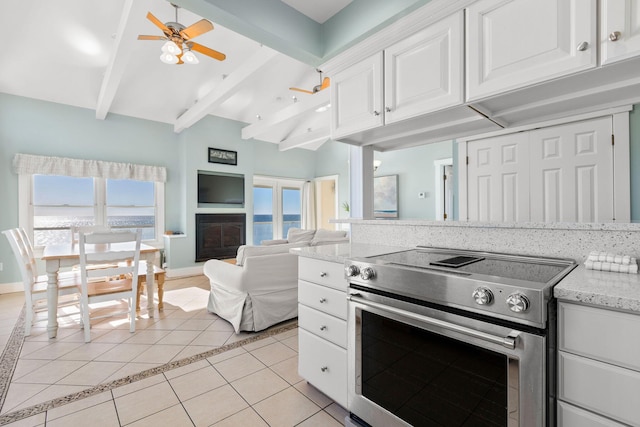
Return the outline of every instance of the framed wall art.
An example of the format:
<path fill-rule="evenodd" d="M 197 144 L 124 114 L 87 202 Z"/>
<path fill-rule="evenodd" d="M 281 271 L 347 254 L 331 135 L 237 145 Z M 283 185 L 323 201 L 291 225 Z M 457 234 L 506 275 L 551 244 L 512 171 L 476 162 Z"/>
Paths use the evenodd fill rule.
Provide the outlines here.
<path fill-rule="evenodd" d="M 213 148 L 208 148 L 208 162 L 213 163 L 225 164 L 232 165 L 237 165 L 237 152 L 233 151 Z"/>
<path fill-rule="evenodd" d="M 384 176 L 374 177 L 374 217 L 377 219 L 385 219 L 398 218 L 398 175 L 390 175 Z"/>

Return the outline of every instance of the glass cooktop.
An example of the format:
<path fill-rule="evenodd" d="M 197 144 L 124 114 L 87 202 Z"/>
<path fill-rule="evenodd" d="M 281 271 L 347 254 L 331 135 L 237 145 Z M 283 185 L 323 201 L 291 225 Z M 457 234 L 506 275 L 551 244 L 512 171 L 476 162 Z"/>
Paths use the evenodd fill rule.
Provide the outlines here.
<path fill-rule="evenodd" d="M 432 248 L 419 248 L 406 251 L 387 254 L 368 258 L 367 261 L 383 264 L 392 264 L 409 267 L 471 273 L 541 283 L 548 283 L 573 263 L 567 260 L 556 260 L 524 256 L 517 256 L 479 252 L 456 251 L 452 250 L 448 251 Z"/>

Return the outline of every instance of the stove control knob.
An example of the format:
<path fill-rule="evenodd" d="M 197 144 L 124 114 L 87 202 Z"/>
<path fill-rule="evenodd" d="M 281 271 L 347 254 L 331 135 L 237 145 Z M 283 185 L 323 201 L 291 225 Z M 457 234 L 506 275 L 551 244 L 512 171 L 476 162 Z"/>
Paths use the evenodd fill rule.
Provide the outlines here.
<path fill-rule="evenodd" d="M 362 269 L 360 273 L 360 277 L 364 280 L 370 280 L 374 278 L 375 276 L 375 271 L 370 267 L 366 267 Z"/>
<path fill-rule="evenodd" d="M 345 268 L 345 272 L 347 277 L 354 277 L 359 275 L 361 273 L 360 272 L 359 268 L 355 265 L 350 265 Z"/>
<path fill-rule="evenodd" d="M 494 298 L 493 299 L 493 294 L 491 290 L 485 287 L 479 287 L 473 291 L 472 295 L 476 303 L 480 305 L 488 305 L 492 303 Z"/>
<path fill-rule="evenodd" d="M 506 302 L 510 309 L 514 312 L 518 313 L 527 311 L 530 305 L 529 299 L 524 295 L 520 293 L 515 293 L 508 296 Z"/>

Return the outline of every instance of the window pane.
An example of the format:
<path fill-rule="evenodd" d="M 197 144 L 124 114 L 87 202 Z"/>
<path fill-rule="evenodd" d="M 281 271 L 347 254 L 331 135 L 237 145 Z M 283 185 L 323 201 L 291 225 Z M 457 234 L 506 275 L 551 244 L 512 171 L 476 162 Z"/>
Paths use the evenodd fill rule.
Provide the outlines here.
<path fill-rule="evenodd" d="M 155 191 L 153 182 L 132 180 L 121 180 L 107 179 L 106 184 L 107 224 L 114 229 L 125 230 L 134 230 L 137 228 L 142 228 L 142 240 L 155 240 Z"/>
<path fill-rule="evenodd" d="M 70 242 L 70 235 L 69 228 L 73 225 L 95 225 L 94 208 L 94 187 L 93 178 L 82 178 L 47 175 L 33 175 L 33 207 L 34 245 L 43 245 Z"/>
<path fill-rule="evenodd" d="M 286 238 L 289 228 L 301 228 L 301 193 L 299 189 L 294 189 L 286 188 L 282 190 L 283 218 L 283 234 L 282 238 Z"/>
<path fill-rule="evenodd" d="M 106 204 L 109 206 L 154 206 L 155 202 L 154 183 L 149 181 L 124 180 L 106 179 Z"/>
<path fill-rule="evenodd" d="M 254 187 L 253 191 L 254 209 L 253 241 L 255 245 L 259 245 L 262 240 L 268 240 L 273 239 L 273 189 L 268 187 Z"/>

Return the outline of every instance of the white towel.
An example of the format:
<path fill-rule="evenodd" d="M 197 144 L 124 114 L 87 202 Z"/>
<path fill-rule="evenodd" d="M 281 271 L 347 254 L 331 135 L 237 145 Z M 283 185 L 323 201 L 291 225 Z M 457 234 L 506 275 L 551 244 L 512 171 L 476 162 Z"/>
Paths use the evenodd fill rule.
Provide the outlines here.
<path fill-rule="evenodd" d="M 627 258 L 625 263 L 621 263 L 602 261 L 598 261 L 594 259 L 600 259 L 600 253 L 596 256 L 592 256 L 590 255 L 584 264 L 586 269 L 602 271 L 619 272 L 619 273 L 638 274 L 638 267 L 636 258 L 631 257 L 627 256 L 621 258 Z"/>

